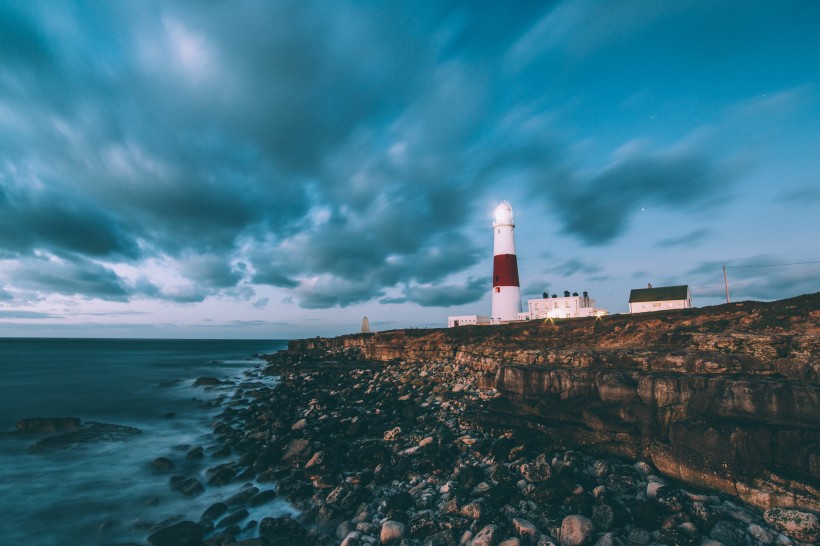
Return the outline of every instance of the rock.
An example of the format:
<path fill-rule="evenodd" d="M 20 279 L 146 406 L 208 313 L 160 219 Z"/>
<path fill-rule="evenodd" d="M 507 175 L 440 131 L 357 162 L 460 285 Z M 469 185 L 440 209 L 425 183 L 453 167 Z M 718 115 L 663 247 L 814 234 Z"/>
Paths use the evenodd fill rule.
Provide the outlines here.
<path fill-rule="evenodd" d="M 221 520 L 216 525 L 217 528 L 222 527 L 228 527 L 241 521 L 249 516 L 249 512 L 245 509 L 241 509 L 228 515 Z"/>
<path fill-rule="evenodd" d="M 764 514 L 764 520 L 778 530 L 782 532 L 786 535 L 796 540 L 809 543 L 816 542 L 820 542 L 820 524 L 816 515 L 795 509 L 779 508 L 774 508 L 767 510 Z"/>
<path fill-rule="evenodd" d="M 774 543 L 776 536 L 774 533 L 757 524 L 749 524 L 747 531 L 752 538 L 758 543 L 766 545 Z"/>
<path fill-rule="evenodd" d="M 596 531 L 605 532 L 611 529 L 614 523 L 614 512 L 611 506 L 604 504 L 594 505 L 591 520 Z"/>
<path fill-rule="evenodd" d="M 191 521 L 183 521 L 164 528 L 150 535 L 147 539 L 148 543 L 152 546 L 196 546 L 200 545 L 204 534 L 203 528 Z"/>
<path fill-rule="evenodd" d="M 559 542 L 561 546 L 578 546 L 586 544 L 592 540 L 593 536 L 593 524 L 591 520 L 583 516 L 577 515 L 571 515 L 564 518 L 561 525 L 560 536 Z"/>
<path fill-rule="evenodd" d="M 387 441 L 394 441 L 398 439 L 401 433 L 401 427 L 395 427 L 392 429 L 384 432 L 383 439 Z"/>
<path fill-rule="evenodd" d="M 271 517 L 263 518 L 259 525 L 259 533 L 270 540 L 274 544 L 299 544 L 303 542 L 307 533 L 300 525 L 289 516 L 275 518 Z"/>
<path fill-rule="evenodd" d="M 161 472 L 165 472 L 169 471 L 174 468 L 174 463 L 170 460 L 164 457 L 159 457 L 154 460 L 152 464 L 152 468 L 156 470 Z"/>
<path fill-rule="evenodd" d="M 518 537 L 512 537 L 504 540 L 498 543 L 498 546 L 520 546 L 521 543 Z"/>
<path fill-rule="evenodd" d="M 307 424 L 307 420 L 303 418 L 298 420 L 292 424 L 291 429 L 293 431 L 297 431 L 301 430 L 305 428 Z"/>
<path fill-rule="evenodd" d="M 404 523 L 387 519 L 382 525 L 380 533 L 380 540 L 382 544 L 389 544 L 399 540 L 404 536 L 405 531 L 405 527 Z"/>
<path fill-rule="evenodd" d="M 540 483 L 548 480 L 552 475 L 552 469 L 546 459 L 545 455 L 541 454 L 533 463 L 524 463 L 518 468 L 521 474 L 529 483 Z"/>
<path fill-rule="evenodd" d="M 720 520 L 715 523 L 709 534 L 710 537 L 721 542 L 726 546 L 744 546 L 746 543 L 746 534 L 744 528 L 737 522 L 725 520 Z"/>
<path fill-rule="evenodd" d="M 484 527 L 468 542 L 468 546 L 494 546 L 496 542 L 499 531 L 498 526 L 490 524 Z"/>
<path fill-rule="evenodd" d="M 200 518 L 202 520 L 214 520 L 218 517 L 223 514 L 228 510 L 228 506 L 222 502 L 216 502 L 207 508 L 202 514 Z"/>
<path fill-rule="evenodd" d="M 656 502 L 668 513 L 680 512 L 684 507 L 683 498 L 679 490 L 668 486 L 657 488 L 656 495 Z"/>
<path fill-rule="evenodd" d="M 177 476 L 171 477 L 171 486 L 172 490 L 179 492 L 188 497 L 194 497 L 204 493 L 204 487 L 199 481 L 193 478 L 185 478 Z"/>
<path fill-rule="evenodd" d="M 27 418 L 17 421 L 15 425 L 16 430 L 23 433 L 38 433 L 49 434 L 71 432 L 79 429 L 81 422 L 79 418 L 71 417 L 63 417 L 55 418 Z"/>
<path fill-rule="evenodd" d="M 651 539 L 651 533 L 646 529 L 637 527 L 639 528 L 634 528 L 629 531 L 626 542 L 628 546 L 645 546 L 650 543 Z"/>
<path fill-rule="evenodd" d="M 253 495 L 248 502 L 248 505 L 252 507 L 257 507 L 265 504 L 269 502 L 277 497 L 276 491 L 272 489 L 263 490 Z"/>
<path fill-rule="evenodd" d="M 77 429 L 44 438 L 28 448 L 32 452 L 39 453 L 54 450 L 71 448 L 94 442 L 107 441 L 123 441 L 143 433 L 140 429 L 123 425 L 104 423 L 89 422 Z"/>
<path fill-rule="evenodd" d="M 222 384 L 222 381 L 214 377 L 201 377 L 194 380 L 193 386 L 217 386 Z"/>
<path fill-rule="evenodd" d="M 513 518 L 512 525 L 514 531 L 518 537 L 527 540 L 535 541 L 539 535 L 539 531 L 535 525 L 528 521 L 520 518 Z"/>

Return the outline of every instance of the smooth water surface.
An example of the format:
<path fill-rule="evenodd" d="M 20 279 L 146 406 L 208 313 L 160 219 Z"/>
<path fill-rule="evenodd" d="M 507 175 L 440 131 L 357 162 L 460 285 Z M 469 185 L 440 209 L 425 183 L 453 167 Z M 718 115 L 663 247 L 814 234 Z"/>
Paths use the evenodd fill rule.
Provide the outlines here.
<path fill-rule="evenodd" d="M 0 516 L 0 543 L 43 544 L 110 544 L 129 541 L 143 544 L 151 525 L 176 514 L 196 521 L 206 507 L 235 493 L 240 484 L 211 489 L 192 500 L 170 490 L 169 475 L 155 471 L 150 463 L 161 455 L 175 462 L 173 473 L 194 477 L 205 483 L 204 469 L 228 460 L 186 461 L 185 455 L 191 447 L 202 445 L 208 454 L 211 419 L 221 410 L 204 407 L 208 400 L 231 394 L 236 386 L 208 389 L 191 386 L 196 377 L 233 378 L 237 381 L 272 381 L 248 372 L 262 364 L 252 356 L 284 349 L 284 341 L 244 340 L 26 339 L 0 338 L 0 431 L 13 431 L 16 420 L 29 417 L 78 417 L 84 422 L 100 422 L 137 427 L 142 433 L 115 440 L 101 439 L 35 453 L 27 449 L 41 437 L 17 434 L 0 435 L 0 498 L 4 507 Z M 292 513 L 291 507 L 279 500 L 253 511 L 249 519 Z"/>

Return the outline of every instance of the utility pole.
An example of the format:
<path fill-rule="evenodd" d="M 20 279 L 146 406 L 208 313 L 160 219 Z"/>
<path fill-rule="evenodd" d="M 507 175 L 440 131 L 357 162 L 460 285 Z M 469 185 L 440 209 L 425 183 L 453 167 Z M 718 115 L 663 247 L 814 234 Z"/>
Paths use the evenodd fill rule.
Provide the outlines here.
<path fill-rule="evenodd" d="M 728 287 L 728 283 L 726 269 L 725 263 L 723 266 L 723 273 L 725 286 L 726 298 L 726 303 L 730 303 L 729 291 Z"/>

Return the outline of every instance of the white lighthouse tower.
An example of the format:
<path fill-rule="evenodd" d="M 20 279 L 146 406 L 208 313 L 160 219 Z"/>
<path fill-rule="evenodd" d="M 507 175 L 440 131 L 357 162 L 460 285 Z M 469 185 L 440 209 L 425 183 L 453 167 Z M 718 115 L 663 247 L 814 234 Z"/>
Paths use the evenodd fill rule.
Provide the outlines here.
<path fill-rule="evenodd" d="M 494 242 L 494 254 L 492 300 L 492 313 L 491 317 L 493 322 L 516 320 L 521 310 L 521 302 L 520 287 L 513 231 L 515 226 L 511 204 L 506 201 L 502 201 L 495 210 L 495 220 L 493 224 Z"/>

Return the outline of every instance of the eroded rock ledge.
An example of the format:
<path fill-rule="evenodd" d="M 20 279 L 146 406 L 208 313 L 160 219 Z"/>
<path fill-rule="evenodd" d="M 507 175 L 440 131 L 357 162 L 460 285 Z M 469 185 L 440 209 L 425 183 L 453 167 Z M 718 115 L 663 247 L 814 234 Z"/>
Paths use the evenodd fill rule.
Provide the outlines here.
<path fill-rule="evenodd" d="M 477 385 L 497 389 L 498 395 L 486 403 L 480 417 L 484 426 L 501 428 L 522 427 L 536 430 L 558 444 L 608 454 L 650 460 L 662 473 L 690 484 L 717 489 L 760 508 L 791 507 L 820 511 L 820 293 L 770 303 L 744 302 L 699 309 L 557 321 L 537 321 L 492 327 L 394 331 L 291 341 L 288 353 L 316 360 L 398 361 L 457 365 L 469 369 Z"/>

